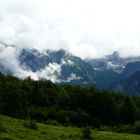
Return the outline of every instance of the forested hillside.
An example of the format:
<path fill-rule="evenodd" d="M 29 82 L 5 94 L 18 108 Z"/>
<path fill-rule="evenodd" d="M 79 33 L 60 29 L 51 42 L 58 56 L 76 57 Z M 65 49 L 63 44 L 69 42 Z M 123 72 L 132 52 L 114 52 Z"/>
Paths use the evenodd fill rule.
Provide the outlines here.
<path fill-rule="evenodd" d="M 94 87 L 90 87 L 84 88 L 77 85 L 71 86 L 73 85 L 63 85 L 53 84 L 52 82 L 43 80 L 39 81 L 34 81 L 29 78 L 23 80 L 10 76 L 5 76 L 1 74 L 0 77 L 0 113 L 2 114 L 11 116 L 19 118 L 29 119 L 34 119 L 41 122 L 51 121 L 55 121 L 60 124 L 67 125 L 85 126 L 89 125 L 90 126 L 99 128 L 102 124 L 107 125 L 129 124 L 133 124 L 135 121 L 140 119 L 140 97 L 130 97 L 126 95 L 119 93 L 114 93 L 110 91 L 104 90 L 98 90 Z"/>

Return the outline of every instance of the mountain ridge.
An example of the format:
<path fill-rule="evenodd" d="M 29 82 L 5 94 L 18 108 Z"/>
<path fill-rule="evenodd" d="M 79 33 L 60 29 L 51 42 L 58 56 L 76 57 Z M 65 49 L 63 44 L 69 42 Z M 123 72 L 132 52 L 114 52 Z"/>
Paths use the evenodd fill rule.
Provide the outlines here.
<path fill-rule="evenodd" d="M 47 49 L 43 51 L 39 51 L 36 49 L 31 48 L 29 49 L 25 48 L 18 50 L 17 49 L 14 45 L 9 45 L 4 43 L 2 44 L 0 43 L 3 47 L 1 48 L 0 55 L 1 53 L 0 62 L 0 70 L 2 73 L 9 74 L 23 78 L 30 76 L 34 79 L 36 80 L 43 79 L 50 80 L 55 83 L 75 84 L 86 85 L 86 86 L 91 85 L 96 85 L 97 88 L 104 89 L 108 89 L 122 91 L 127 91 L 125 83 L 136 71 L 140 71 L 140 57 L 130 57 L 124 58 L 120 57 L 119 53 L 118 52 L 114 52 L 110 55 L 106 55 L 105 57 L 96 59 L 87 59 L 85 60 L 71 54 L 65 50 L 63 49 L 57 50 L 53 50 Z M 14 60 L 9 61 L 9 59 L 10 55 L 14 55 Z M 11 54 L 10 54 L 5 56 L 7 50 L 9 53 L 9 49 Z"/>

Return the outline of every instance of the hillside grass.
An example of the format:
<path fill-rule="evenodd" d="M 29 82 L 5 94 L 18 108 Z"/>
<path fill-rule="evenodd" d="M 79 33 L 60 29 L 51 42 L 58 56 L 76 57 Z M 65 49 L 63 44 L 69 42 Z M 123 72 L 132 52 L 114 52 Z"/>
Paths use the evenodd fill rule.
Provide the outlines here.
<path fill-rule="evenodd" d="M 13 118 L 1 115 L 0 116 L 0 122 L 6 130 L 6 132 L 0 132 L 0 140 L 79 140 L 83 139 L 80 137 L 82 136 L 80 128 L 72 127 L 57 126 L 41 124 L 42 123 L 37 123 L 38 129 L 39 130 L 34 130 L 27 128 L 23 126 L 24 120 L 15 119 Z M 109 132 L 104 132 L 100 131 L 92 130 L 92 139 L 95 140 L 140 140 L 140 135 L 124 134 L 120 134 Z"/>

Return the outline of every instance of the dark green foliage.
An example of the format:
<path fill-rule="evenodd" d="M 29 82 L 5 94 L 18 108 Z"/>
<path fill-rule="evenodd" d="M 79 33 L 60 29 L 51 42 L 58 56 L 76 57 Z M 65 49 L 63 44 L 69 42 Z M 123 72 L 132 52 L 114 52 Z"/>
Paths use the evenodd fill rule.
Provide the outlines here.
<path fill-rule="evenodd" d="M 15 140 L 13 138 L 7 137 L 0 137 L 0 140 Z"/>
<path fill-rule="evenodd" d="M 123 99 L 123 103 L 122 101 L 119 107 L 119 120 L 123 123 L 127 123 L 125 124 L 129 123 L 133 123 L 135 120 L 135 109 L 136 109 L 134 104 L 130 98 L 131 97 L 126 97 Z"/>
<path fill-rule="evenodd" d="M 110 131 L 118 133 L 132 133 L 132 125 L 124 125 L 120 124 L 122 125 L 110 126 L 101 126 L 100 130 L 103 131 Z"/>
<path fill-rule="evenodd" d="M 32 119 L 40 122 L 53 123 L 55 120 L 58 124 L 67 125 L 75 125 L 81 127 L 90 126 L 94 128 L 100 128 L 101 125 L 114 126 L 122 124 L 131 125 L 137 120 L 140 120 L 140 97 L 130 97 L 121 93 L 115 94 L 113 92 L 106 90 L 97 90 L 94 86 L 88 87 L 83 87 L 76 85 L 65 85 L 53 84 L 52 82 L 44 80 L 34 81 L 29 78 L 23 80 L 10 76 L 0 75 L 0 113 L 19 118 Z"/>
<path fill-rule="evenodd" d="M 140 134 L 140 121 L 136 121 L 133 127 L 132 133 L 136 134 Z"/>
<path fill-rule="evenodd" d="M 30 121 L 25 121 L 23 124 L 24 127 L 29 128 L 34 130 L 38 130 L 38 127 L 36 121 L 32 120 Z"/>
<path fill-rule="evenodd" d="M 86 127 L 82 129 L 82 139 L 87 140 L 91 139 L 92 138 L 91 134 L 92 134 L 91 128 L 90 127 Z"/>
<path fill-rule="evenodd" d="M 57 125 L 61 125 L 57 122 L 59 121 L 53 120 L 48 120 L 44 123 L 47 124 L 49 124 L 57 126 Z"/>
<path fill-rule="evenodd" d="M 3 123 L 1 121 L 0 124 L 0 133 L 6 133 L 7 131 L 7 130 Z"/>
<path fill-rule="evenodd" d="M 19 79 L 18 79 L 14 77 L 8 76 L 4 77 L 6 76 L 0 76 L 0 113 L 2 114 L 9 115 L 15 117 L 23 118 L 28 116 L 29 110 L 29 103 L 27 99 L 27 96 L 26 91 L 22 90 L 21 85 L 22 80 L 21 82 Z"/>

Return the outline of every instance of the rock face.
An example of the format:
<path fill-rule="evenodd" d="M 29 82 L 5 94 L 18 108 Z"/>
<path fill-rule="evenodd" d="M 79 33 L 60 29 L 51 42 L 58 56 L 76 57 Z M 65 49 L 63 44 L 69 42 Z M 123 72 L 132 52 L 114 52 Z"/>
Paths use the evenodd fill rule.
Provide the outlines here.
<path fill-rule="evenodd" d="M 56 66 L 57 64 L 59 71 L 58 77 L 58 81 L 62 82 L 63 83 L 82 84 L 88 84 L 95 83 L 94 77 L 95 73 L 95 72 L 91 65 L 82 60 L 81 58 L 73 56 L 73 55 L 69 53 L 64 50 L 60 50 L 56 51 L 47 50 L 41 53 L 36 50 L 23 50 L 20 55 L 19 58 L 20 63 L 23 67 L 25 69 L 32 70 L 30 71 L 37 72 L 43 70 L 50 66 L 51 64 Z M 46 79 L 48 78 L 46 77 L 42 77 Z M 57 69 L 56 72 L 57 74 Z"/>
<path fill-rule="evenodd" d="M 117 91 L 121 91 L 126 93 L 130 95 L 133 95 L 140 96 L 140 71 L 137 71 L 135 72 L 130 76 L 128 78 L 124 79 L 121 80 L 116 82 L 116 83 L 112 85 L 111 89 Z"/>
<path fill-rule="evenodd" d="M 103 58 L 95 59 L 90 59 L 84 60 L 87 62 L 95 69 L 103 71 L 106 70 L 110 70 L 120 73 L 124 70 L 125 66 L 129 63 L 134 63 L 132 62 L 140 61 L 140 57 L 130 57 L 124 58 L 120 57 L 119 53 L 115 51 L 115 53 L 114 51 L 111 55 L 107 55 Z"/>
<path fill-rule="evenodd" d="M 127 78 L 123 84 L 123 88 L 125 88 L 123 90 L 129 94 L 132 95 L 140 95 L 140 71 L 136 71 L 136 72 L 132 74 L 129 78 Z"/>
<path fill-rule="evenodd" d="M 139 57 L 135 57 L 123 58 L 120 57 L 118 52 L 114 52 L 112 55 L 108 55 L 104 57 L 106 58 L 92 60 L 92 64 L 91 65 L 91 60 L 89 61 L 85 61 L 78 57 L 72 55 L 64 50 L 53 51 L 51 50 L 47 50 L 43 52 L 40 52 L 34 49 L 35 50 L 23 50 L 19 56 L 19 60 L 24 69 L 28 69 L 34 72 L 37 72 L 42 70 L 51 65 L 49 64 L 54 64 L 58 66 L 59 71 L 59 75 L 57 71 L 53 74 L 57 74 L 58 81 L 62 83 L 66 83 L 86 85 L 96 84 L 97 87 L 100 88 L 116 90 L 123 91 L 129 91 L 129 89 L 125 83 L 128 83 L 125 81 L 130 81 L 131 77 L 136 71 L 140 71 L 140 64 Z M 46 79 L 48 78 L 46 77 L 42 77 Z M 132 89 L 133 84 L 130 88 Z M 135 75 L 138 74 L 137 72 Z"/>
<path fill-rule="evenodd" d="M 123 91 L 135 95 L 140 95 L 140 57 L 135 57 L 121 58 L 118 52 L 114 52 L 113 54 L 105 56 L 104 58 L 83 60 L 80 58 L 73 55 L 62 49 L 60 50 L 49 50 L 39 51 L 35 49 L 22 49 L 18 50 L 14 45 L 8 45 L 4 43 L 0 43 L 0 72 L 5 74 L 9 74 L 21 77 L 25 77 L 30 76 L 36 80 L 41 79 L 45 79 L 50 80 L 54 82 L 61 83 L 77 84 L 84 85 L 93 85 L 93 84 L 97 86 L 97 88 L 104 89 L 109 89 L 119 91 Z"/>

